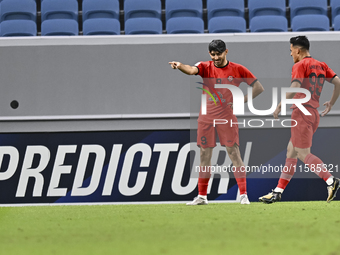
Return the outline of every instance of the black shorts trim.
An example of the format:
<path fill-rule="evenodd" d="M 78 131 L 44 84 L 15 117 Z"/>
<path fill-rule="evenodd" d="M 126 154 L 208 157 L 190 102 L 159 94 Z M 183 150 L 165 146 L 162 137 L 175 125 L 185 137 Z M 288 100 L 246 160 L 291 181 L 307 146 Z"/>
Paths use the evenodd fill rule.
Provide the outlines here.
<path fill-rule="evenodd" d="M 331 78 L 330 83 L 332 83 L 333 79 L 338 75 L 336 74 Z"/>
<path fill-rule="evenodd" d="M 198 70 L 196 74 L 194 75 L 198 75 L 200 71 L 200 69 L 196 66 L 195 66 Z"/>
<path fill-rule="evenodd" d="M 250 84 L 249 85 L 249 86 L 253 86 L 256 81 L 257 83 L 258 79 L 256 79 Z"/>
<path fill-rule="evenodd" d="M 297 79 L 294 79 L 291 83 L 291 84 L 296 81 L 297 82 L 301 85 L 302 85 L 301 81 Z"/>

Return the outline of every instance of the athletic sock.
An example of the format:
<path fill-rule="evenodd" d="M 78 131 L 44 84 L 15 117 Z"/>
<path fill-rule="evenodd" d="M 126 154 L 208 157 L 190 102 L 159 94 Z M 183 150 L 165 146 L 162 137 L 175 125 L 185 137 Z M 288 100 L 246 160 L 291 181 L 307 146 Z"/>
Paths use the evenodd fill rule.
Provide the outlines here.
<path fill-rule="evenodd" d="M 240 191 L 240 195 L 247 194 L 246 181 L 246 172 L 243 165 L 242 170 L 241 167 L 236 167 L 234 174 L 236 180 Z"/>
<path fill-rule="evenodd" d="M 333 176 L 329 177 L 326 181 L 327 185 L 332 185 L 334 181 L 334 177 Z"/>
<path fill-rule="evenodd" d="M 201 196 L 205 196 L 207 195 L 207 191 L 209 180 L 211 178 L 199 178 L 198 183 L 198 187 L 199 195 Z"/>
<path fill-rule="evenodd" d="M 279 181 L 277 187 L 274 191 L 277 192 L 281 192 L 281 194 L 290 181 L 293 176 L 295 172 L 297 161 L 297 159 L 289 158 L 287 158 L 285 164 L 285 165 L 281 173 Z"/>
<path fill-rule="evenodd" d="M 332 176 L 324 165 L 324 164 L 321 159 L 320 159 L 316 156 L 310 153 L 305 158 L 304 163 L 308 166 L 310 170 L 316 174 L 326 182 Z"/>
<path fill-rule="evenodd" d="M 281 193 L 283 193 L 284 189 L 276 187 L 274 190 L 274 192 Z"/>
<path fill-rule="evenodd" d="M 207 196 L 207 193 L 208 185 L 210 178 L 211 174 L 209 169 L 207 168 L 209 167 L 201 166 L 200 169 L 198 183 L 198 187 L 199 195 L 202 196 Z"/>

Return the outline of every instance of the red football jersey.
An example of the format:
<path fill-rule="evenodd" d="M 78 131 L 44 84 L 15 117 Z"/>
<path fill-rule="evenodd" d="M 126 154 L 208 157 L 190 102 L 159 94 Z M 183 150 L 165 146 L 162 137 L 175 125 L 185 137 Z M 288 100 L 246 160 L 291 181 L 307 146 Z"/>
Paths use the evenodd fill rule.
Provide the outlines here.
<path fill-rule="evenodd" d="M 323 87 L 325 81 L 331 82 L 336 75 L 334 71 L 330 68 L 329 68 L 327 64 L 319 61 L 311 57 L 305 57 L 300 61 L 294 64 L 292 71 L 292 78 L 291 82 L 296 81 L 300 83 L 302 88 L 309 90 L 311 94 L 311 99 L 307 102 L 303 104 L 314 108 L 319 108 L 319 100 Z M 296 93 L 294 98 L 304 98 L 306 94 L 300 93 Z M 295 104 L 291 108 L 296 108 Z"/>
<path fill-rule="evenodd" d="M 239 87 L 240 83 L 244 82 L 249 85 L 253 85 L 257 80 L 255 76 L 245 67 L 239 64 L 228 61 L 227 65 L 223 67 L 216 67 L 213 61 L 208 61 L 204 62 L 199 62 L 195 65 L 198 69 L 197 75 L 200 75 L 203 79 L 204 84 L 203 88 L 207 90 L 212 94 L 215 99 L 217 103 L 216 106 L 210 95 L 203 91 L 203 94 L 207 94 L 207 115 L 202 115 L 200 110 L 200 112 L 198 120 L 199 122 L 212 123 L 214 119 L 229 119 L 233 115 L 231 105 L 228 105 L 228 103 L 233 101 L 232 93 L 227 89 L 219 88 L 215 89 L 214 86 L 216 84 L 228 84 L 233 85 Z M 218 97 L 220 97 L 222 104 L 222 106 Z M 217 97 L 216 92 L 218 95 Z"/>

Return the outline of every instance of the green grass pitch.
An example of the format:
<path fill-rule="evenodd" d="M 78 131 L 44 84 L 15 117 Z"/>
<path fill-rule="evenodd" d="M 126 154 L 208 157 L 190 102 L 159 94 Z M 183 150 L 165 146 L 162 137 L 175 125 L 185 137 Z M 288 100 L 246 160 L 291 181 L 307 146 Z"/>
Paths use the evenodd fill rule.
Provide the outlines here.
<path fill-rule="evenodd" d="M 329 204 L 323 201 L 316 202 L 281 202 L 268 205 L 260 203 L 252 203 L 248 205 L 242 205 L 234 203 L 212 203 L 207 206 L 186 206 L 182 204 L 121 205 L 67 206 L 7 207 L 0 207 L 0 254 L 23 254 L 27 255 L 68 254 L 115 254 L 119 255 L 142 254 L 222 254 L 241 255 L 245 254 L 254 255 L 260 254 L 281 255 L 305 254 L 312 255 L 340 255 L 340 202 L 334 201 Z"/>

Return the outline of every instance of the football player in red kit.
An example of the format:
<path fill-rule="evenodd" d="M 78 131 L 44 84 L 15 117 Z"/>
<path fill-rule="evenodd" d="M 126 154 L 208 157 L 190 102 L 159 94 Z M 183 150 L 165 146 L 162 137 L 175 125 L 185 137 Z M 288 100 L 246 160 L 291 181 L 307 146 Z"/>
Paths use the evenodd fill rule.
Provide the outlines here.
<path fill-rule="evenodd" d="M 311 153 L 312 139 L 314 134 L 318 127 L 320 118 L 317 109 L 319 106 L 319 100 L 325 80 L 334 84 L 334 90 L 330 101 L 324 103 L 325 109 L 320 116 L 326 115 L 329 112 L 339 96 L 340 88 L 340 79 L 328 65 L 311 57 L 309 51 L 310 43 L 306 36 L 298 36 L 290 39 L 290 47 L 291 55 L 295 64 L 292 69 L 292 74 L 291 87 L 296 88 L 303 88 L 309 90 L 311 94 L 310 100 L 303 105 L 311 115 L 306 115 L 294 105 L 292 107 L 293 110 L 291 118 L 297 122 L 296 126 L 291 128 L 291 138 L 288 144 L 287 151 L 287 156 L 284 171 L 282 171 L 277 187 L 273 191 L 266 195 L 259 198 L 259 200 L 265 203 L 272 203 L 281 200 L 281 195 L 294 174 L 296 169 L 297 159 L 299 159 L 303 162 L 315 173 L 327 183 L 328 194 L 327 203 L 333 200 L 339 187 L 339 179 L 331 175 L 321 160 L 316 156 Z M 287 93 L 287 99 L 296 98 L 303 98 L 306 96 L 302 93 Z M 276 119 L 281 110 L 281 102 L 273 113 Z"/>
<path fill-rule="evenodd" d="M 200 75 L 203 79 L 203 94 L 211 93 L 214 97 L 220 101 L 217 105 L 208 95 L 206 103 L 207 107 L 206 114 L 200 112 L 198 120 L 197 140 L 197 144 L 200 148 L 200 166 L 201 170 L 199 173 L 198 188 L 199 194 L 194 200 L 186 205 L 204 205 L 208 204 L 207 195 L 208 184 L 211 174 L 208 170 L 211 165 L 212 152 L 216 144 L 216 131 L 221 145 L 226 147 L 227 152 L 233 164 L 234 170 L 234 175 L 240 191 L 240 198 L 241 204 L 249 204 L 246 186 L 246 174 L 243 162 L 240 155 L 239 144 L 239 130 L 237 124 L 230 125 L 229 123 L 237 123 L 237 119 L 233 113 L 232 102 L 233 102 L 232 93 L 227 88 L 214 88 L 214 84 L 230 84 L 238 87 L 243 81 L 252 87 L 252 94 L 254 98 L 264 91 L 263 87 L 253 74 L 244 66 L 231 62 L 226 58 L 228 51 L 225 43 L 221 40 L 213 40 L 209 45 L 209 53 L 212 60 L 198 63 L 194 66 L 187 65 L 174 61 L 169 63 L 173 69 L 178 69 L 184 73 L 190 75 Z M 223 119 L 228 121 L 228 124 L 214 125 L 214 119 Z M 244 99 L 245 104 L 248 98 L 246 95 Z"/>

